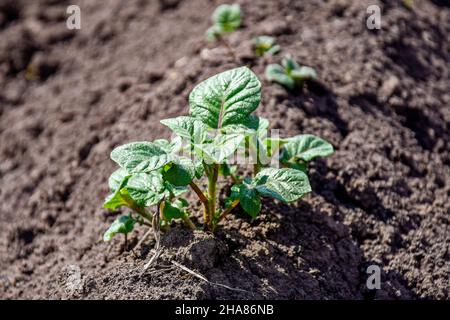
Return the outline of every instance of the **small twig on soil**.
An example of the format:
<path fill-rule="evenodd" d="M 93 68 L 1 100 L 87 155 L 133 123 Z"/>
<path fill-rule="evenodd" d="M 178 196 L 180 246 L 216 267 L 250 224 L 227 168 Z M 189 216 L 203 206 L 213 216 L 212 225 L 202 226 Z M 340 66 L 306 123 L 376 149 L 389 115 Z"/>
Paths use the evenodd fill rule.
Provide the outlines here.
<path fill-rule="evenodd" d="M 155 249 L 154 247 L 155 252 L 151 259 L 149 261 L 144 267 L 141 273 L 141 277 L 144 274 L 147 269 L 155 263 L 163 251 L 163 250 L 160 245 L 161 236 L 160 233 L 160 215 L 161 205 L 165 199 L 162 199 L 158 204 L 157 208 L 157 212 L 153 214 L 152 223 L 152 229 L 154 233 L 155 241 Z"/>
<path fill-rule="evenodd" d="M 173 260 L 172 259 L 171 263 L 176 266 L 183 270 L 200 279 L 212 285 L 219 286 L 225 288 L 229 290 L 243 292 L 249 293 L 253 295 L 253 292 L 248 291 L 243 289 L 235 288 L 219 283 L 214 282 L 210 281 L 204 276 L 196 272 L 177 262 Z"/>

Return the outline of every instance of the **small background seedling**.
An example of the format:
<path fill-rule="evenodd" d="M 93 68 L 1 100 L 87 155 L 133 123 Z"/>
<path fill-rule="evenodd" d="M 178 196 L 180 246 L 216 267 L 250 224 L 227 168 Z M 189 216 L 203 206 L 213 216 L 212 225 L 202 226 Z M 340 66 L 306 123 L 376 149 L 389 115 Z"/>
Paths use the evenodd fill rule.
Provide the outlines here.
<path fill-rule="evenodd" d="M 236 56 L 228 41 L 224 37 L 225 35 L 233 32 L 240 27 L 241 23 L 241 10 L 239 4 L 222 4 L 216 8 L 212 16 L 212 20 L 213 24 L 206 32 L 206 39 L 211 42 L 218 41 L 222 43 L 227 49 L 230 56 L 235 62 Z"/>
<path fill-rule="evenodd" d="M 279 45 L 277 45 L 274 38 L 269 36 L 259 36 L 254 38 L 253 38 L 252 42 L 255 54 L 255 55 L 259 56 L 263 56 L 264 54 L 273 55 L 279 52 L 281 48 Z"/>
<path fill-rule="evenodd" d="M 266 77 L 269 81 L 277 83 L 283 86 L 289 90 L 294 90 L 294 89 L 302 86 L 306 81 L 315 80 L 317 79 L 317 75 L 314 69 L 310 67 L 305 66 L 301 66 L 294 60 L 290 57 L 284 57 L 282 61 L 281 65 L 277 64 L 271 64 L 266 67 L 265 74 Z"/>

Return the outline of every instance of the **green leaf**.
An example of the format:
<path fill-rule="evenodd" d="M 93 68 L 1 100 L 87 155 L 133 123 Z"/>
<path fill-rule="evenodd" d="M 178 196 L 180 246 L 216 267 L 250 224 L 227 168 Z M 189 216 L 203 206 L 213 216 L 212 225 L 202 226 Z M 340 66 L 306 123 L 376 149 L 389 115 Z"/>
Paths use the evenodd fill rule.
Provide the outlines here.
<path fill-rule="evenodd" d="M 259 172 L 255 177 L 254 181 L 255 187 L 259 194 L 263 196 L 269 196 L 285 202 L 291 202 L 297 200 L 307 193 L 311 192 L 311 189 L 307 175 L 301 171 L 289 168 L 275 169 L 277 168 L 266 168 Z"/>
<path fill-rule="evenodd" d="M 182 142 L 180 138 L 181 137 L 176 137 L 170 142 L 164 139 L 158 139 L 153 141 L 153 145 L 154 144 L 159 147 L 166 153 L 168 153 L 168 154 L 177 152 L 181 147 Z"/>
<path fill-rule="evenodd" d="M 240 204 L 244 211 L 254 218 L 257 216 L 261 209 L 261 201 L 260 196 L 255 188 L 251 184 L 242 183 L 242 184 L 233 186 L 231 196 L 230 196 L 232 200 L 238 199 L 240 200 Z"/>
<path fill-rule="evenodd" d="M 333 146 L 328 142 L 316 136 L 308 134 L 303 134 L 305 135 L 300 135 L 287 139 L 289 141 L 282 148 L 280 160 L 283 162 L 286 162 L 292 160 L 301 160 L 307 162 L 312 160 L 317 157 L 325 157 L 331 155 L 334 151 Z"/>
<path fill-rule="evenodd" d="M 203 176 L 204 172 L 203 160 L 197 160 L 194 162 L 195 170 L 195 176 L 198 180 L 199 179 Z"/>
<path fill-rule="evenodd" d="M 292 70 L 291 72 L 291 76 L 294 80 L 299 81 L 313 80 L 317 79 L 317 75 L 314 69 L 310 67 L 304 66 L 303 66 L 298 69 Z"/>
<path fill-rule="evenodd" d="M 220 135 L 216 136 L 212 143 L 205 144 L 199 145 L 195 145 L 194 147 L 197 153 L 204 159 L 205 163 L 210 164 L 215 163 L 219 164 L 224 162 L 227 159 L 237 150 L 244 140 L 245 136 L 241 134 L 229 134 L 225 135 Z"/>
<path fill-rule="evenodd" d="M 128 181 L 126 187 L 130 197 L 140 206 L 150 206 L 158 203 L 164 196 L 164 185 L 163 180 L 160 173 L 156 172 L 149 173 L 138 173 L 131 176 Z"/>
<path fill-rule="evenodd" d="M 163 215 L 166 220 L 170 222 L 173 219 L 179 219 L 183 218 L 186 214 L 182 201 L 175 201 L 173 204 L 168 201 L 165 201 L 163 209 Z"/>
<path fill-rule="evenodd" d="M 268 119 L 261 117 L 259 117 L 259 120 L 257 130 L 257 134 L 259 139 L 263 141 L 267 136 L 268 134 L 269 127 L 269 123 Z"/>
<path fill-rule="evenodd" d="M 280 46 L 275 44 L 275 40 L 273 37 L 267 36 L 260 36 L 253 38 L 253 44 L 255 52 L 257 56 L 262 56 L 267 53 L 268 54 L 272 55 L 279 51 L 280 50 Z"/>
<path fill-rule="evenodd" d="M 297 63 L 296 61 L 289 57 L 286 57 L 282 59 L 282 66 L 284 67 L 286 74 L 290 75 L 290 74 L 293 70 L 297 70 L 301 68 L 300 67 Z"/>
<path fill-rule="evenodd" d="M 214 24 L 220 31 L 220 33 L 227 33 L 235 31 L 240 25 L 241 21 L 241 13 L 240 6 L 237 4 L 227 5 L 229 4 L 223 4 L 218 6 L 214 12 L 212 18 Z"/>
<path fill-rule="evenodd" d="M 150 142 L 132 142 L 115 148 L 111 153 L 111 159 L 117 163 L 123 168 L 131 173 L 138 172 L 149 172 L 162 167 L 173 160 L 173 156 L 165 152 L 166 151 L 157 144 Z"/>
<path fill-rule="evenodd" d="M 293 90 L 295 87 L 295 83 L 294 79 L 287 74 L 286 74 L 284 68 L 277 64 L 270 64 L 266 67 L 265 71 L 265 75 L 267 79 L 271 82 L 274 82 L 279 84 L 289 89 L 289 90 Z"/>
<path fill-rule="evenodd" d="M 103 204 L 103 208 L 112 210 L 116 210 L 118 208 L 122 206 L 128 206 L 129 204 L 125 198 L 124 198 L 120 192 L 120 189 L 115 192 L 107 196 Z"/>
<path fill-rule="evenodd" d="M 221 29 L 218 26 L 214 25 L 212 27 L 208 28 L 205 34 L 205 37 L 207 41 L 212 42 L 217 40 L 218 38 L 222 33 Z"/>
<path fill-rule="evenodd" d="M 180 198 L 174 201 L 174 205 L 179 208 L 185 208 L 189 206 L 189 202 L 185 199 L 184 198 Z"/>
<path fill-rule="evenodd" d="M 115 235 L 120 233 L 125 234 L 129 233 L 130 232 L 134 229 L 134 226 L 136 221 L 129 216 L 130 215 L 125 215 L 116 219 L 111 225 L 108 230 L 104 233 L 103 240 L 106 242 L 110 241 Z"/>
<path fill-rule="evenodd" d="M 115 210 L 120 207 L 129 205 L 128 199 L 123 196 L 121 191 L 123 190 L 127 183 L 129 179 L 130 175 L 126 171 L 122 169 L 118 169 L 111 175 L 108 182 L 110 188 L 113 193 L 107 196 L 103 204 L 103 208 L 108 209 Z"/>
<path fill-rule="evenodd" d="M 170 196 L 177 197 L 182 194 L 188 192 L 189 190 L 187 187 L 183 186 L 176 186 L 172 184 L 167 181 L 164 181 L 164 187 L 165 191 L 164 192 L 167 198 L 170 198 Z"/>
<path fill-rule="evenodd" d="M 129 177 L 129 173 L 124 169 L 120 168 L 118 169 L 112 173 L 108 180 L 108 184 L 111 191 L 112 192 L 114 192 L 120 189 L 120 187 L 123 183 L 126 178 Z"/>
<path fill-rule="evenodd" d="M 184 157 L 180 157 L 172 162 L 167 170 L 163 172 L 163 178 L 175 186 L 186 186 L 192 181 L 195 176 L 195 167 L 193 162 L 189 159 Z"/>
<path fill-rule="evenodd" d="M 219 174 L 223 176 L 228 176 L 233 175 L 235 174 L 237 170 L 237 166 L 231 166 L 225 163 L 224 163 L 220 165 L 219 170 Z"/>
<path fill-rule="evenodd" d="M 206 140 L 207 136 L 207 126 L 197 119 L 192 117 L 186 116 L 180 116 L 180 117 L 161 120 L 160 122 L 168 127 L 175 133 L 184 139 L 185 139 L 191 143 L 202 143 Z"/>
<path fill-rule="evenodd" d="M 246 67 L 241 67 L 220 73 L 207 79 L 196 86 L 189 95 L 190 114 L 212 128 L 219 129 L 228 125 L 245 123 L 252 112 L 258 107 L 261 99 L 261 84 L 255 74 Z"/>

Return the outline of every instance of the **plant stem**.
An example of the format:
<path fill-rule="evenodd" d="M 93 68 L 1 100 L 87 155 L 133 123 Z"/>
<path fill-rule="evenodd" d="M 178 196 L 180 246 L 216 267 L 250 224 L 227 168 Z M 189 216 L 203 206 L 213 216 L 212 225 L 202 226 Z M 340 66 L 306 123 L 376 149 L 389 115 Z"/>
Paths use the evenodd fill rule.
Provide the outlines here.
<path fill-rule="evenodd" d="M 209 229 L 212 230 L 213 217 L 214 217 L 216 209 L 216 187 L 218 178 L 219 170 L 219 164 L 214 164 L 213 169 L 211 176 L 209 176 L 208 192 L 209 200 L 209 215 L 207 224 Z"/>
<path fill-rule="evenodd" d="M 204 206 L 204 222 L 206 226 L 208 219 L 209 221 L 209 202 L 205 195 L 204 194 L 200 189 L 196 183 L 192 181 L 190 184 L 190 186 L 194 191 L 197 195 L 203 204 Z"/>
<path fill-rule="evenodd" d="M 191 230 L 195 230 L 197 229 L 196 227 L 191 220 L 186 214 L 182 219 L 183 219 L 183 221 Z"/>
<path fill-rule="evenodd" d="M 261 168 L 261 165 L 258 163 L 254 164 L 253 165 L 253 176 L 257 176 L 255 175 L 258 174 Z"/>
<path fill-rule="evenodd" d="M 131 208 L 144 218 L 148 220 L 148 221 L 152 221 L 152 216 L 145 208 L 138 206 L 134 204 L 133 204 Z"/>

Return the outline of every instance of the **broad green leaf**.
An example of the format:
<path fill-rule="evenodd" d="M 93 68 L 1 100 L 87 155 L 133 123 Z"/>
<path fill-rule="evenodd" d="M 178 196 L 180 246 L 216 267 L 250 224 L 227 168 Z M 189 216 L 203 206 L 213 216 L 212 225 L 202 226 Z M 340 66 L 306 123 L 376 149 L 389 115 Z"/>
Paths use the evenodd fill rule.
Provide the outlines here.
<path fill-rule="evenodd" d="M 124 173 L 127 172 L 120 169 L 114 172 L 110 177 L 108 182 L 110 188 L 113 193 L 107 196 L 104 202 L 103 207 L 107 209 L 115 210 L 120 207 L 129 205 L 127 198 L 122 195 L 122 191 L 126 185 L 129 179 L 130 175 Z"/>
<path fill-rule="evenodd" d="M 185 208 L 189 206 L 189 202 L 185 199 L 183 198 L 179 198 L 174 201 L 174 205 L 179 208 Z"/>
<path fill-rule="evenodd" d="M 182 146 L 182 142 L 180 137 L 176 137 L 170 142 L 164 139 L 158 139 L 153 141 L 153 145 L 154 144 L 161 148 L 164 152 L 168 153 L 168 154 L 177 152 Z"/>
<path fill-rule="evenodd" d="M 186 214 L 183 203 L 182 201 L 177 201 L 177 199 L 174 203 L 170 203 L 170 202 L 166 200 L 164 204 L 163 210 L 163 214 L 164 218 L 170 222 L 173 219 L 179 219 L 183 218 Z"/>
<path fill-rule="evenodd" d="M 242 124 L 247 120 L 249 116 L 259 105 L 261 98 L 261 83 L 253 72 L 245 66 L 220 73 L 207 79 L 196 86 L 189 95 L 190 114 L 212 128 L 219 129 L 228 125 L 235 124 Z"/>
<path fill-rule="evenodd" d="M 223 4 L 218 6 L 214 12 L 212 18 L 214 25 L 219 29 L 221 33 L 227 33 L 235 31 L 240 25 L 241 21 L 241 13 L 240 6 L 237 4 L 227 5 L 229 4 Z"/>
<path fill-rule="evenodd" d="M 103 204 L 103 208 L 113 210 L 115 210 L 122 206 L 128 206 L 129 204 L 125 198 L 124 198 L 120 192 L 120 190 L 118 190 L 114 192 L 114 193 L 107 196 Z"/>
<path fill-rule="evenodd" d="M 165 152 L 163 148 L 152 142 L 135 142 L 116 147 L 111 153 L 111 159 L 117 163 L 123 168 L 131 173 L 138 172 L 149 172 L 162 167 L 173 160 L 173 156 Z"/>
<path fill-rule="evenodd" d="M 195 176 L 195 167 L 193 162 L 189 159 L 184 157 L 180 157 L 173 161 L 169 166 L 171 166 L 167 170 L 163 171 L 163 178 L 175 186 L 186 186 L 192 181 Z"/>
<path fill-rule="evenodd" d="M 129 173 L 125 170 L 126 169 L 120 168 L 118 169 L 112 173 L 108 180 L 108 184 L 111 191 L 112 192 L 114 192 L 120 189 L 120 187 L 124 181 L 125 178 L 129 176 Z"/>
<path fill-rule="evenodd" d="M 187 192 L 190 190 L 185 186 L 176 186 L 172 184 L 167 181 L 164 181 L 164 187 L 165 191 L 164 191 L 166 198 L 170 198 L 170 196 L 177 197 L 182 194 Z"/>
<path fill-rule="evenodd" d="M 158 203 L 164 196 L 164 187 L 163 180 L 160 173 L 156 172 L 149 173 L 138 173 L 131 176 L 128 181 L 126 187 L 130 197 L 140 206 L 150 206 Z"/>
<path fill-rule="evenodd" d="M 134 229 L 135 222 L 136 222 L 132 217 L 128 215 L 124 215 L 116 219 L 111 225 L 108 230 L 104 233 L 103 240 L 106 242 L 110 241 L 115 235 L 120 233 L 125 234 L 129 233 L 130 232 Z"/>
<path fill-rule="evenodd" d="M 144 160 L 140 160 L 136 159 L 134 160 L 130 160 L 127 164 L 127 169 L 134 173 L 148 173 L 155 170 L 160 168 L 171 162 L 175 159 L 175 155 L 165 153 L 160 155 L 151 157 Z"/>
<path fill-rule="evenodd" d="M 295 201 L 311 191 L 311 189 L 307 175 L 301 171 L 289 168 L 275 169 L 277 168 L 266 168 L 259 172 L 255 177 L 254 181 L 255 187 L 259 194 L 263 196 L 269 196 L 285 202 L 290 202 Z"/>
<path fill-rule="evenodd" d="M 276 64 L 270 64 L 266 67 L 265 71 L 265 75 L 267 79 L 271 82 L 274 82 L 279 84 L 291 90 L 295 89 L 295 83 L 294 79 L 290 77 L 280 65 Z"/>
<path fill-rule="evenodd" d="M 287 139 L 288 141 L 283 147 L 281 153 L 280 161 L 286 162 L 292 160 L 300 160 L 308 162 L 312 160 L 317 157 L 325 157 L 331 155 L 334 151 L 333 146 L 325 140 L 313 135 L 307 134 L 303 134 L 305 135 L 300 135 Z"/>
<path fill-rule="evenodd" d="M 180 117 L 161 120 L 160 122 L 170 128 L 173 132 L 177 134 L 191 143 L 202 143 L 206 140 L 207 136 L 207 126 L 197 119 L 192 117 L 186 116 L 180 116 Z"/>
<path fill-rule="evenodd" d="M 222 163 L 232 155 L 237 150 L 244 140 L 245 136 L 241 134 L 228 134 L 226 135 L 220 135 L 216 136 L 212 143 L 205 144 L 199 145 L 195 145 L 194 147 L 196 151 L 204 160 L 208 164 L 216 163 L 218 164 Z"/>
<path fill-rule="evenodd" d="M 261 117 L 259 117 L 258 127 L 257 130 L 258 138 L 262 141 L 268 136 L 269 124 L 269 123 L 268 119 Z"/>
<path fill-rule="evenodd" d="M 298 69 L 297 69 L 291 71 L 291 75 L 294 80 L 299 81 L 313 80 L 317 79 L 317 75 L 315 70 L 313 68 L 305 66 L 303 66 Z"/>
<path fill-rule="evenodd" d="M 238 199 L 240 200 L 240 204 L 244 211 L 254 218 L 257 216 L 261 209 L 261 201 L 260 196 L 254 186 L 246 183 L 241 183 L 243 184 L 233 186 L 231 196 L 230 196 L 232 200 Z"/>
<path fill-rule="evenodd" d="M 243 124 L 231 124 L 233 125 L 229 125 L 222 129 L 221 132 L 223 134 L 241 134 L 245 136 L 251 136 L 255 134 L 255 130 Z"/>

